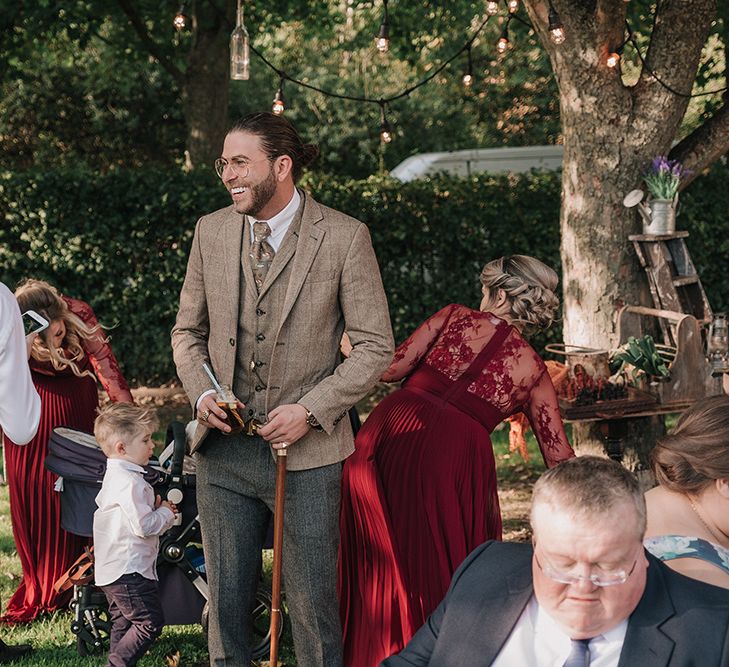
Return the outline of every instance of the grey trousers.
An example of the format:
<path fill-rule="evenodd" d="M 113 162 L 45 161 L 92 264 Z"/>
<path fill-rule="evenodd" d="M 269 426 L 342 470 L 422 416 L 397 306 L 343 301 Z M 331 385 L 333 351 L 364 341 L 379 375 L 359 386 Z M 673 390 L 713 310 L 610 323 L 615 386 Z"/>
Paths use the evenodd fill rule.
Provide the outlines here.
<path fill-rule="evenodd" d="M 261 553 L 275 496 L 275 463 L 268 446 L 261 438 L 210 433 L 197 458 L 197 494 L 210 596 L 208 641 L 211 667 L 249 667 L 251 660 L 252 629 L 249 622 L 254 605 L 261 561 Z M 338 519 L 340 498 L 341 464 L 287 473 L 284 525 L 283 576 L 286 602 L 291 620 L 298 667 L 339 667 L 342 663 L 341 628 L 339 619 L 336 585 L 336 565 L 339 537 Z"/>

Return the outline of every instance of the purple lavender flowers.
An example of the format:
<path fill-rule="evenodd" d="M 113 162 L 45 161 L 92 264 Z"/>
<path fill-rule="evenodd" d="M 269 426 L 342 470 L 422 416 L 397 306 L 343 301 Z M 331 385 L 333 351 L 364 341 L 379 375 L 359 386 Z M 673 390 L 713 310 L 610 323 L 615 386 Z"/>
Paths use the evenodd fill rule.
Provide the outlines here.
<path fill-rule="evenodd" d="M 670 160 L 665 156 L 658 156 L 652 160 L 650 168 L 644 175 L 644 180 L 650 193 L 654 199 L 673 200 L 677 193 L 681 178 L 690 172 L 683 167 L 678 160 Z"/>

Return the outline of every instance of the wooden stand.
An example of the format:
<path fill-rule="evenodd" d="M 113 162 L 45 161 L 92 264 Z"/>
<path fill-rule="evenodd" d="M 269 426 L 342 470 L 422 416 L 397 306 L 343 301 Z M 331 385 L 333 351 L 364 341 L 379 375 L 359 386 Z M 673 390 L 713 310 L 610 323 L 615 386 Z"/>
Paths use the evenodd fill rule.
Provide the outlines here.
<path fill-rule="evenodd" d="M 671 311 L 692 315 L 700 324 L 709 324 L 713 316 L 708 300 L 687 248 L 685 240 L 688 236 L 688 232 L 681 231 L 663 235 L 632 235 L 627 238 L 632 241 L 640 263 L 646 272 L 655 308 L 664 311 Z M 661 320 L 660 324 L 667 343 L 676 344 L 675 332 L 672 326 L 666 326 L 666 322 Z"/>

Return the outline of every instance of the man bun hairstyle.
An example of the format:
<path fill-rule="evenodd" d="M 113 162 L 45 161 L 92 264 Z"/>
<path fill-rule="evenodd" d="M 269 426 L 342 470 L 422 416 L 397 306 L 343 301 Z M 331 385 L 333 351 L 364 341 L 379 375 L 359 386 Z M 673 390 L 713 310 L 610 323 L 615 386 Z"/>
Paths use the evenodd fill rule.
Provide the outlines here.
<path fill-rule="evenodd" d="M 527 255 L 510 255 L 490 262 L 483 268 L 480 278 L 482 284 L 489 291 L 491 299 L 495 298 L 497 290 L 502 289 L 511 305 L 511 315 L 513 320 L 529 327 L 540 328 L 549 327 L 555 319 L 559 306 L 559 299 L 555 293 L 558 282 L 558 277 L 555 271 L 537 259 Z"/>
<path fill-rule="evenodd" d="M 669 490 L 685 494 L 696 494 L 716 480 L 729 478 L 729 396 L 721 395 L 702 400 L 696 403 L 682 414 L 675 426 L 669 433 L 658 441 L 651 454 L 652 467 L 658 483 Z"/>
<path fill-rule="evenodd" d="M 319 154 L 319 149 L 316 145 L 303 142 L 293 125 L 284 117 L 268 112 L 257 112 L 245 116 L 232 124 L 227 133 L 240 132 L 250 133 L 259 137 L 264 151 L 271 159 L 284 155 L 290 156 L 293 164 L 292 173 L 294 182 L 299 181 L 303 168 L 312 163 Z"/>

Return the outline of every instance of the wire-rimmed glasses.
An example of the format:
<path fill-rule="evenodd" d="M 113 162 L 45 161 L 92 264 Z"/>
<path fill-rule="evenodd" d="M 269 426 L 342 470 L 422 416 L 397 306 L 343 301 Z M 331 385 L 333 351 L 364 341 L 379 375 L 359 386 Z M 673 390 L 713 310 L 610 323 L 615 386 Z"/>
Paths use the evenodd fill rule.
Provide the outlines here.
<path fill-rule="evenodd" d="M 578 583 L 583 580 L 588 581 L 597 586 L 602 587 L 624 584 L 634 571 L 637 564 L 637 557 L 628 571 L 624 569 L 609 571 L 602 571 L 598 573 L 591 573 L 587 575 L 576 574 L 560 570 L 551 565 L 545 560 L 543 565 L 540 561 L 535 552 L 534 557 L 537 565 L 544 574 L 551 579 L 559 583 L 573 585 Z"/>
<path fill-rule="evenodd" d="M 215 160 L 214 167 L 218 177 L 223 178 L 226 168 L 230 167 L 239 178 L 244 178 L 248 176 L 250 172 L 251 166 L 259 162 L 271 160 L 267 157 L 257 160 L 251 161 L 239 158 L 233 158 L 230 162 L 224 158 L 220 157 Z"/>

